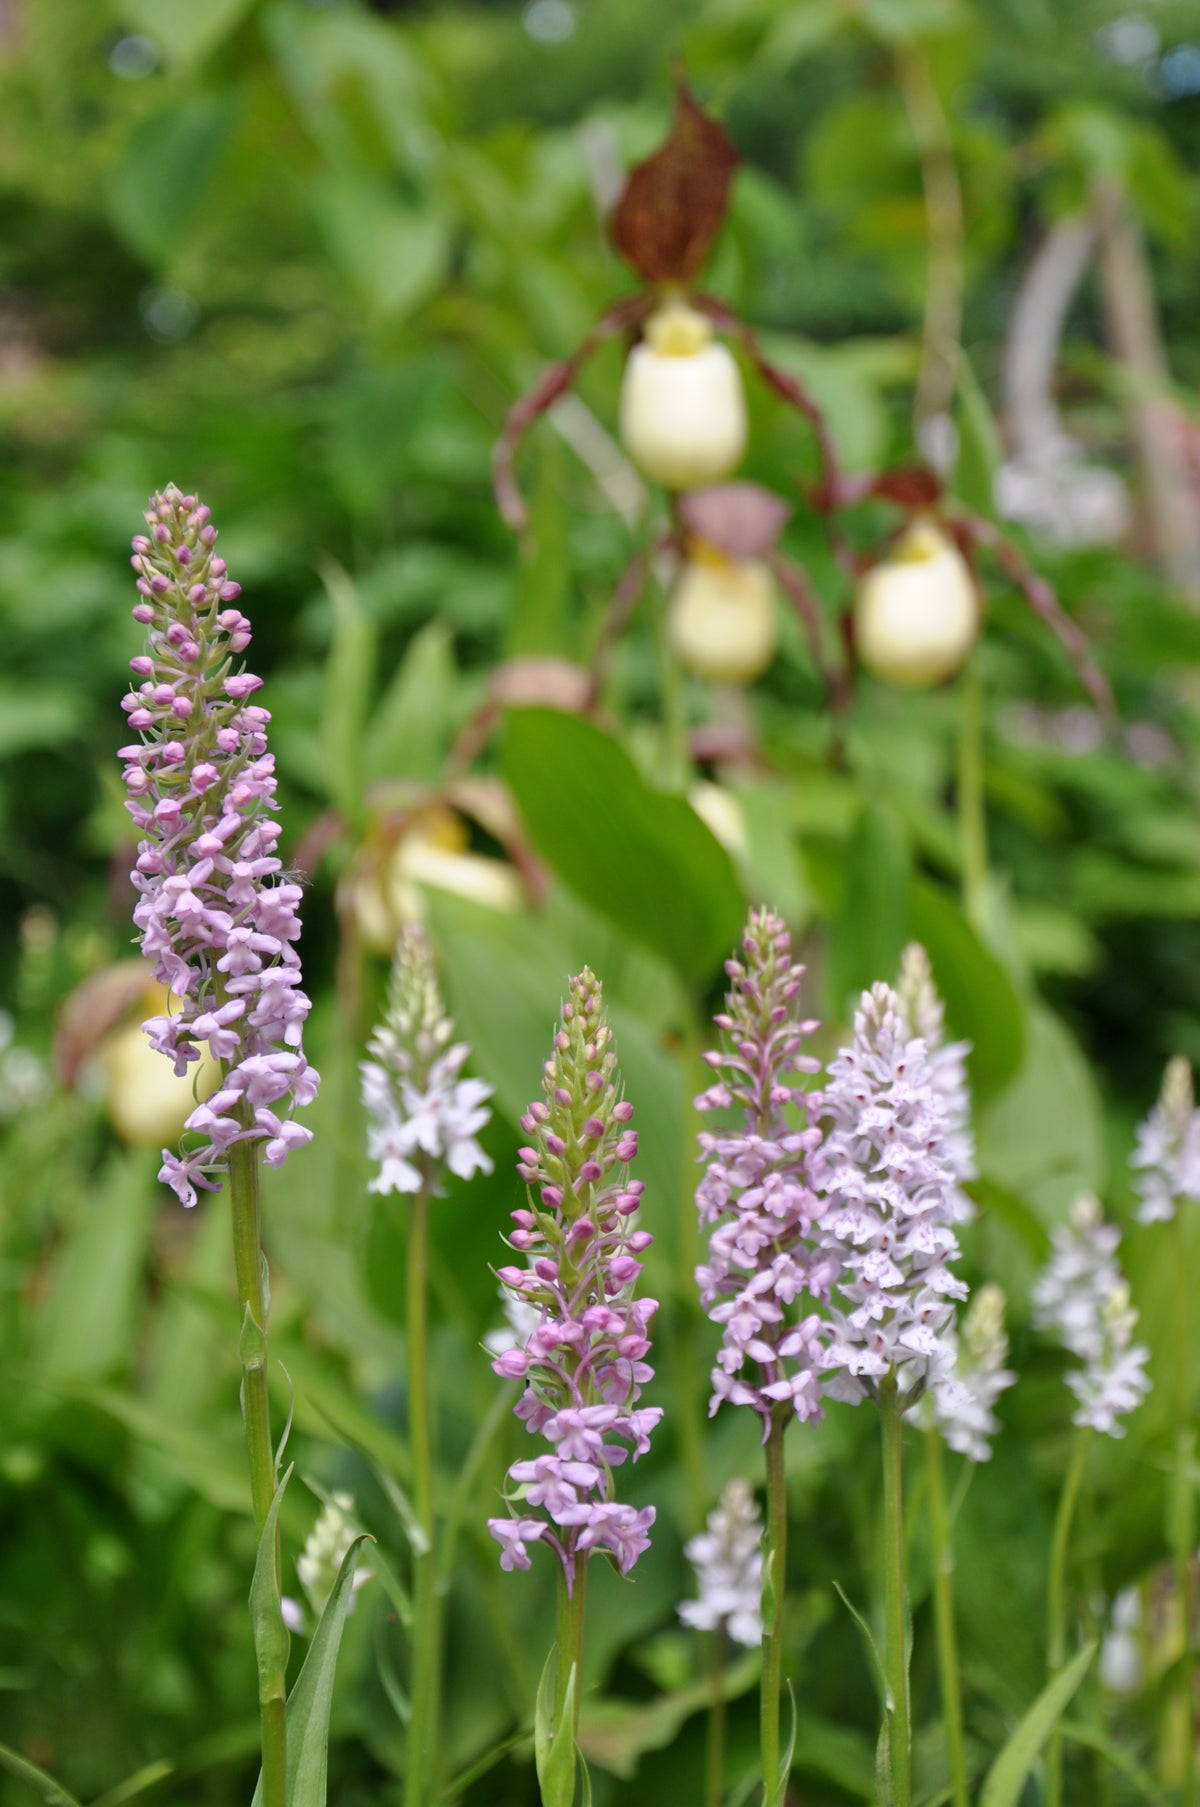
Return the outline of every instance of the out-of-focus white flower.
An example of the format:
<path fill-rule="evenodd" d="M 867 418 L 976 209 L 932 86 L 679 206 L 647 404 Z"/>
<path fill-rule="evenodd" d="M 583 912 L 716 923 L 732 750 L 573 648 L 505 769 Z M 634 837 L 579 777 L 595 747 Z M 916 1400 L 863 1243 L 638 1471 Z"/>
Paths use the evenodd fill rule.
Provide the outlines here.
<path fill-rule="evenodd" d="M 1005 1367 L 1009 1346 L 1005 1325 L 1005 1295 L 999 1286 L 988 1284 L 979 1289 L 958 1330 L 947 1333 L 953 1360 L 947 1374 L 936 1382 L 916 1411 L 926 1414 L 950 1448 L 979 1463 L 991 1458 L 991 1439 L 1000 1427 L 993 1408 L 1001 1392 L 1015 1383 L 1017 1375 Z"/>
<path fill-rule="evenodd" d="M 337 1491 L 324 1505 L 297 1561 L 297 1574 L 313 1615 L 319 1620 L 331 1595 L 343 1561 L 362 1529 L 355 1518 L 355 1499 L 347 1492 Z M 304 1632 L 308 1617 L 302 1605 L 294 1599 L 285 1597 L 281 1602 L 285 1622 L 291 1631 Z M 347 1612 L 353 1612 L 359 1590 L 374 1576 L 371 1567 L 360 1557 L 354 1574 Z"/>
<path fill-rule="evenodd" d="M 684 1623 L 695 1629 L 707 1631 L 725 1630 L 734 1641 L 752 1647 L 761 1644 L 763 1633 L 761 1613 L 762 1574 L 761 1521 L 753 1493 L 747 1482 L 738 1478 L 727 1483 L 718 1505 L 708 1517 L 706 1531 L 692 1538 L 685 1546 L 685 1554 L 695 1567 L 699 1598 L 680 1604 L 677 1610 Z"/>
<path fill-rule="evenodd" d="M 702 819 L 715 837 L 735 859 L 743 859 L 749 854 L 749 842 L 745 816 L 738 798 L 727 787 L 704 780 L 698 780 L 688 788 L 688 800 L 696 814 Z"/>
<path fill-rule="evenodd" d="M 976 640 L 981 623 L 980 599 L 971 571 L 954 542 L 930 519 L 918 518 L 911 523 L 888 556 L 862 577 L 855 601 L 855 645 L 860 660 L 875 675 L 896 686 L 917 687 L 937 684 L 954 675 L 963 666 Z"/>
<path fill-rule="evenodd" d="M 1100 1676 L 1104 1687 L 1114 1693 L 1128 1695 L 1138 1693 L 1143 1683 L 1143 1668 L 1138 1638 L 1142 1620 L 1141 1595 L 1135 1586 L 1120 1591 L 1113 1599 L 1109 1627 L 1104 1634 L 1099 1659 Z"/>
<path fill-rule="evenodd" d="M 482 1080 L 458 1078 L 469 1051 L 465 1043 L 448 1046 L 454 1027 L 445 1013 L 424 931 L 411 923 L 402 932 L 395 959 L 386 1021 L 368 1043 L 372 1060 L 361 1063 L 362 1096 L 369 1115 L 368 1152 L 380 1167 L 368 1190 L 384 1193 L 419 1191 L 426 1178 L 442 1169 L 467 1180 L 479 1171 L 492 1172 L 492 1162 L 475 1139 L 491 1115 L 485 1104 L 493 1089 Z"/>
<path fill-rule="evenodd" d="M 644 340 L 632 348 L 625 367 L 620 400 L 620 436 L 630 456 L 645 475 L 672 490 L 681 490 L 722 479 L 734 470 L 744 454 L 747 434 L 746 407 L 740 372 L 728 348 L 713 339 L 711 327 L 702 315 L 680 302 L 665 304 L 647 321 Z"/>
<path fill-rule="evenodd" d="M 1004 518 L 1018 523 L 1054 546 L 1069 548 L 1111 544 L 1122 537 L 1129 525 L 1130 509 L 1127 488 L 1116 472 L 1088 463 L 1079 443 L 1063 432 L 1050 432 L 1031 449 L 1005 463 L 997 473 L 995 495 L 997 510 Z"/>
<path fill-rule="evenodd" d="M 1179 1202 L 1200 1203 L 1200 1113 L 1195 1106 L 1193 1077 L 1189 1061 L 1177 1055 L 1166 1066 L 1159 1098 L 1138 1130 L 1136 1145 L 1130 1164 L 1139 1176 L 1135 1183 L 1141 1202 L 1137 1215 L 1143 1224 L 1174 1219 Z"/>
<path fill-rule="evenodd" d="M 707 545 L 693 542 L 670 599 L 668 625 L 671 643 L 682 664 L 709 681 L 745 685 L 766 670 L 774 656 L 778 641 L 773 579 L 762 561 L 735 559 Z"/>
<path fill-rule="evenodd" d="M 1125 1433 L 1117 1420 L 1136 1407 L 1152 1385 L 1144 1372 L 1150 1351 L 1132 1340 L 1138 1317 L 1114 1254 L 1121 1235 L 1115 1225 L 1104 1223 L 1097 1199 L 1083 1194 L 1073 1205 L 1068 1224 L 1054 1231 L 1052 1257 L 1032 1290 L 1034 1325 L 1054 1331 L 1067 1349 L 1085 1364 L 1067 1374 L 1067 1382 L 1079 1402 L 1072 1421 L 1118 1438 Z"/>
<path fill-rule="evenodd" d="M 978 1175 L 971 1117 L 972 1106 L 965 1062 L 972 1046 L 967 1041 L 945 1042 L 945 1006 L 935 986 L 928 954 L 920 944 L 913 941 L 904 950 L 897 992 L 900 1008 L 911 1034 L 923 1040 L 935 1090 L 941 1096 L 946 1112 L 946 1157 L 959 1184 L 951 1198 L 952 1217 L 955 1222 L 971 1222 L 976 1214 L 973 1202 L 960 1187 Z"/>
<path fill-rule="evenodd" d="M 498 1290 L 506 1321 L 504 1326 L 488 1331 L 483 1338 L 484 1348 L 495 1357 L 513 1350 L 524 1351 L 533 1332 L 541 1324 L 542 1316 L 540 1308 L 532 1305 L 502 1285 Z"/>

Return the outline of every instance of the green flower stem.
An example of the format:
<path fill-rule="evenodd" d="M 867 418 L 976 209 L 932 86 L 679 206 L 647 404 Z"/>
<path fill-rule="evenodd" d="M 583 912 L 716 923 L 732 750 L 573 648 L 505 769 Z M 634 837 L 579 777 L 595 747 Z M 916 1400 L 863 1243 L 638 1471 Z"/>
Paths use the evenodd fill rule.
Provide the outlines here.
<path fill-rule="evenodd" d="M 268 1298 L 261 1246 L 258 1161 L 260 1144 L 256 1141 L 238 1141 L 230 1148 L 228 1165 L 234 1253 L 241 1328 L 239 1346 L 242 1374 L 241 1399 L 250 1471 L 252 1501 L 256 1527 L 261 1537 L 275 1491 L 275 1456 L 271 1433 L 267 1367 Z M 262 1807 L 286 1807 L 286 1672 L 280 1671 L 261 1700 L 262 1778 Z M 276 1533 L 275 1559 L 277 1586 L 281 1581 L 281 1557 Z M 248 1109 L 239 1105 L 241 1120 L 248 1123 Z"/>
<path fill-rule="evenodd" d="M 968 663 L 961 678 L 960 723 L 958 758 L 958 810 L 963 879 L 964 911 L 972 927 L 982 936 L 986 931 L 988 915 L 988 863 L 984 779 L 983 732 L 983 693 L 977 654 Z"/>
<path fill-rule="evenodd" d="M 433 1463 L 429 1389 L 427 1279 L 429 1243 L 429 1210 L 433 1187 L 432 1176 L 426 1168 L 421 1188 L 411 1199 L 406 1283 L 409 1429 L 414 1512 L 425 1539 L 425 1549 L 413 1551 L 413 1630 L 410 1716 L 405 1781 L 405 1807 L 422 1807 L 431 1794 L 428 1785 L 436 1750 L 440 1661 L 440 1611 L 434 1541 Z"/>
<path fill-rule="evenodd" d="M 764 1540 L 763 1586 L 764 1624 L 760 1711 L 763 1807 L 783 1807 L 787 1789 L 787 1778 L 780 1775 L 780 1708 L 782 1683 L 783 1623 L 786 1571 L 787 1511 L 784 1441 L 787 1419 L 782 1409 L 773 1417 L 766 1444 L 767 1506 Z"/>
<path fill-rule="evenodd" d="M 724 1756 L 725 1750 L 727 1666 L 728 1642 L 723 1626 L 711 1635 L 711 1696 L 707 1722 L 705 1807 L 720 1807 L 724 1794 Z"/>
<path fill-rule="evenodd" d="M 561 1728 L 561 1735 L 569 1736 L 572 1746 L 571 1773 L 574 1777 L 574 1747 L 577 1741 L 582 1691 L 582 1671 L 588 1566 L 586 1554 L 576 1561 L 573 1589 L 568 1596 L 565 1573 L 560 1566 L 558 1579 L 554 1725 Z M 563 1717 L 572 1670 L 575 1677 L 573 1702 L 569 1723 L 563 1726 Z"/>
<path fill-rule="evenodd" d="M 889 1741 L 895 1807 L 911 1807 L 911 1766 L 906 1637 L 905 1632 L 905 1554 L 902 1497 L 902 1460 L 903 1412 L 895 1374 L 890 1372 L 880 1384 L 879 1401 L 882 1433 L 883 1471 L 886 1668 L 890 1698 Z"/>
<path fill-rule="evenodd" d="M 933 1587 L 938 1661 L 953 1807 L 969 1807 L 953 1593 L 954 1550 L 947 1514 L 940 1434 L 931 1423 L 925 1429 L 926 1463 L 930 1502 L 930 1520 L 933 1548 Z"/>
<path fill-rule="evenodd" d="M 661 676 L 664 720 L 663 781 L 666 788 L 682 792 L 687 785 L 691 769 L 683 675 L 669 638 L 668 627 L 668 601 L 659 584 L 653 586 L 653 611 Z"/>
<path fill-rule="evenodd" d="M 1182 1646 L 1179 1677 L 1182 1712 L 1184 1750 L 1181 1807 L 1195 1807 L 1197 1782 L 1196 1747 L 1193 1554 L 1196 1541 L 1192 1475 L 1196 1436 L 1191 1421 L 1191 1364 L 1187 1353 L 1191 1347 L 1192 1270 L 1189 1208 L 1177 1201 L 1177 1241 L 1173 1295 L 1174 1320 L 1172 1346 L 1174 1353 L 1176 1431 L 1171 1524 L 1172 1557 L 1181 1622 Z"/>
<path fill-rule="evenodd" d="M 1081 1427 L 1077 1431 L 1055 1521 L 1048 1583 L 1047 1666 L 1050 1677 L 1061 1671 L 1066 1655 L 1065 1577 L 1072 1525 L 1085 1474 L 1092 1433 L 1089 1427 Z M 1047 1745 L 1047 1807 L 1063 1807 L 1063 1787 L 1061 1738 L 1056 1726 Z"/>

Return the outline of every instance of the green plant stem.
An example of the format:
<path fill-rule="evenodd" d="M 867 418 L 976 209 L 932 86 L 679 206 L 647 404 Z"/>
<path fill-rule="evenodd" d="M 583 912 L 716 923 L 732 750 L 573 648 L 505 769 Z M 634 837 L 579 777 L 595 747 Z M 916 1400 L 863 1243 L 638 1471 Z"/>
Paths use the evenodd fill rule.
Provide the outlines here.
<path fill-rule="evenodd" d="M 1171 1523 L 1172 1558 L 1180 1613 L 1182 1642 L 1179 1678 L 1182 1707 L 1184 1750 L 1181 1807 L 1195 1807 L 1197 1778 L 1196 1747 L 1193 1554 L 1195 1547 L 1195 1520 L 1192 1476 L 1196 1436 L 1191 1421 L 1190 1315 L 1192 1306 L 1190 1208 L 1177 1201 L 1172 1350 L 1174 1355 L 1176 1432 Z"/>
<path fill-rule="evenodd" d="M 663 782 L 666 789 L 682 792 L 687 786 L 691 765 L 682 672 L 671 644 L 668 629 L 668 603 L 660 585 L 655 584 L 653 594 L 653 608 L 662 687 L 664 729 Z"/>
<path fill-rule="evenodd" d="M 933 1583 L 937 1652 L 953 1807 L 969 1807 L 953 1591 L 954 1551 L 947 1514 L 940 1434 L 931 1423 L 925 1431 L 933 1556 Z"/>
<path fill-rule="evenodd" d="M 1092 1433 L 1086 1426 L 1077 1430 L 1055 1520 L 1047 1594 L 1047 1669 L 1051 1678 L 1061 1670 L 1066 1654 L 1065 1579 L 1071 1532 L 1077 1504 L 1085 1474 Z M 1063 1807 L 1062 1747 L 1057 1726 L 1052 1732 L 1047 1747 L 1047 1807 Z"/>
<path fill-rule="evenodd" d="M 982 685 L 977 655 L 967 663 L 961 679 L 959 748 L 958 753 L 958 810 L 963 879 L 963 901 L 965 914 L 974 929 L 982 936 L 986 931 L 988 914 L 988 864 L 984 782 Z"/>
<path fill-rule="evenodd" d="M 275 1491 L 275 1456 L 271 1433 L 267 1365 L 268 1297 L 261 1246 L 258 1157 L 258 1141 L 236 1141 L 229 1151 L 229 1182 L 235 1266 L 241 1327 L 239 1349 L 242 1370 L 241 1399 L 249 1462 L 253 1510 L 257 1529 L 261 1537 Z M 262 1755 L 262 1807 L 286 1807 L 286 1673 L 280 1673 L 260 1700 Z M 277 1585 L 282 1577 L 278 1535 L 275 1548 Z M 245 1121 L 245 1106 L 239 1108 Z"/>
<path fill-rule="evenodd" d="M 588 1565 L 587 1555 L 583 1555 L 576 1562 L 573 1588 L 568 1595 L 565 1573 L 560 1567 L 558 1578 L 554 1724 L 570 1737 L 573 1749 L 577 1741 L 582 1691 L 582 1670 Z M 572 1671 L 575 1677 L 573 1701 L 569 1723 L 564 1725 L 563 1717 Z M 574 1754 L 570 1771 L 574 1776 Z"/>
<path fill-rule="evenodd" d="M 405 1784 L 406 1807 L 422 1807 L 429 1797 L 428 1781 L 436 1752 L 440 1658 L 440 1610 L 434 1542 L 433 1466 L 429 1392 L 427 1279 L 431 1177 L 426 1171 L 421 1188 L 413 1197 L 410 1216 L 406 1282 L 409 1428 L 414 1511 L 425 1540 L 425 1548 L 413 1552 L 413 1604 L 414 1610 L 410 1716 Z"/>
<path fill-rule="evenodd" d="M 895 1373 L 890 1373 L 880 1384 L 879 1400 L 882 1434 L 883 1472 L 886 1665 L 890 1697 L 889 1742 L 895 1807 L 911 1807 L 911 1770 L 906 1638 L 905 1633 L 905 1555 L 902 1494 L 902 1459 L 903 1415 Z"/>
<path fill-rule="evenodd" d="M 722 1626 L 712 1634 L 711 1663 L 711 1696 L 707 1723 L 705 1807 L 721 1807 L 724 1793 L 724 1765 L 726 1710 L 726 1674 L 728 1647 L 727 1634 Z"/>
<path fill-rule="evenodd" d="M 787 1778 L 780 1774 L 780 1717 L 783 1647 L 783 1623 L 786 1573 L 787 1511 L 784 1441 L 787 1419 L 781 1412 L 772 1419 L 766 1446 L 767 1506 L 764 1542 L 764 1625 L 761 1688 L 760 1727 L 763 1791 L 763 1807 L 782 1807 L 787 1792 Z"/>

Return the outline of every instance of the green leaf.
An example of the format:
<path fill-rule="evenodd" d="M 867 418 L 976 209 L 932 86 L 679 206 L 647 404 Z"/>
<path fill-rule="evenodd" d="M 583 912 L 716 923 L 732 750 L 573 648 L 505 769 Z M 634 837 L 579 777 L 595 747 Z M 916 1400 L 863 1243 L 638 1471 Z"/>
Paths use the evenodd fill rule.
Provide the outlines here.
<path fill-rule="evenodd" d="M 204 4 L 196 4 L 196 0 L 120 0 L 114 10 L 126 26 L 155 42 L 171 69 L 186 69 L 199 61 L 229 35 L 249 9 L 253 0 L 204 0 Z"/>
<path fill-rule="evenodd" d="M 1027 1202 L 1045 1226 L 1060 1222 L 1077 1192 L 1102 1190 L 1106 1168 L 1103 1115 L 1096 1083 L 1084 1057 L 1065 1025 L 1045 1005 L 1034 1003 L 1027 1014 L 1026 1056 L 1017 1078 L 978 1119 L 979 1168 L 986 1177 Z"/>
<path fill-rule="evenodd" d="M 259 1683 L 260 1702 L 286 1695 L 286 1681 L 290 1642 L 289 1634 L 283 1619 L 276 1559 L 276 1539 L 281 1504 L 295 1465 L 290 1465 L 277 1485 L 260 1537 L 250 1591 L 250 1606 Z"/>
<path fill-rule="evenodd" d="M 407 204 L 391 187 L 363 173 L 348 175 L 325 173 L 316 180 L 311 201 L 332 262 L 377 318 L 395 320 L 409 315 L 437 289 L 447 268 L 451 243 L 448 223 L 439 212 Z"/>
<path fill-rule="evenodd" d="M 711 1704 L 715 1691 L 713 1676 L 707 1675 L 689 1685 L 642 1702 L 610 1698 L 589 1702 L 582 1713 L 578 1744 L 584 1755 L 624 1780 L 633 1776 L 642 1755 L 671 1746 L 687 1719 Z M 756 1684 L 762 1667 L 759 1652 L 751 1652 L 731 1667 L 724 1675 L 724 1697 L 727 1702 L 737 1699 Z"/>
<path fill-rule="evenodd" d="M 1167 1795 L 1128 1753 L 1097 1728 L 1080 1722 L 1063 1721 L 1060 1727 L 1062 1737 L 1096 1752 L 1110 1764 L 1151 1807 L 1164 1807 L 1168 1799 Z"/>
<path fill-rule="evenodd" d="M 536 472 L 531 489 L 530 531 L 523 538 L 515 606 L 510 613 L 505 643 L 506 657 L 557 655 L 573 658 L 577 652 L 571 606 L 573 581 L 566 509 L 561 488 L 562 449 L 555 438 L 545 435 L 538 438 Z"/>
<path fill-rule="evenodd" d="M 522 709 L 509 712 L 503 766 L 535 845 L 570 888 L 638 940 L 666 956 L 687 978 L 704 980 L 735 943 L 741 930 L 745 905 L 728 855 L 684 799 L 650 788 L 619 744 L 586 721 L 549 709 Z"/>
<path fill-rule="evenodd" d="M 128 1365 L 139 1326 L 141 1284 L 150 1231 L 162 1205 L 143 1154 L 131 1152 L 113 1161 L 96 1196 L 85 1206 L 81 1218 L 71 1226 L 55 1261 L 49 1297 L 39 1316 L 35 1360 L 39 1373 L 48 1380 L 97 1381 Z"/>
<path fill-rule="evenodd" d="M 1026 1052 L 1025 1011 L 1008 974 L 972 928 L 955 900 L 946 892 L 923 878 L 914 879 L 909 893 L 909 933 L 922 944 L 929 955 L 936 985 L 946 1004 L 947 1029 L 952 1036 L 972 1042 L 968 1068 L 975 1103 L 984 1105 L 1013 1082 Z"/>
<path fill-rule="evenodd" d="M 993 515 L 996 476 L 1002 461 L 1001 439 L 994 415 L 965 353 L 960 351 L 956 408 L 959 443 L 958 458 L 954 475 L 954 491 L 969 507 L 986 516 Z"/>
<path fill-rule="evenodd" d="M 199 95 L 177 100 L 136 127 L 121 159 L 110 171 L 107 194 L 108 212 L 118 232 L 136 255 L 152 265 L 165 264 L 195 228 L 196 218 L 226 150 L 237 117 L 238 103 L 227 95 Z"/>
<path fill-rule="evenodd" d="M 370 782 L 386 778 L 434 779 L 439 773 L 445 752 L 454 698 L 456 676 L 452 633 L 445 623 L 436 620 L 427 624 L 410 642 L 403 659 L 376 708 L 367 732 L 364 757 L 365 778 Z"/>
<path fill-rule="evenodd" d="M 326 1807 L 328 1740 L 335 1671 L 346 1614 L 352 1597 L 353 1579 L 362 1543 L 368 1540 L 365 1533 L 357 1538 L 342 1562 L 334 1587 L 314 1634 L 302 1669 L 287 1701 L 287 1807 Z M 253 1798 L 252 1807 L 262 1807 L 261 1775 Z"/>
<path fill-rule="evenodd" d="M 892 1698 L 885 1664 L 872 1630 L 864 1615 L 855 1607 L 839 1582 L 834 1581 L 833 1586 L 839 1597 L 856 1622 L 866 1645 L 876 1683 L 881 1707 L 886 1715 L 892 1711 Z"/>
<path fill-rule="evenodd" d="M 781 1799 L 786 1796 L 797 1745 L 798 1723 L 795 1695 L 790 1678 L 786 1682 L 790 1711 L 790 1721 L 788 1734 L 781 1757 L 778 1775 L 778 1794 Z"/>
<path fill-rule="evenodd" d="M 904 834 L 893 812 L 873 800 L 863 806 L 843 856 L 841 895 L 831 937 L 829 1015 L 841 1019 L 843 1012 L 851 1013 L 860 993 L 880 979 L 890 982 L 898 970 L 901 953 L 909 932 L 910 858 Z"/>
<path fill-rule="evenodd" d="M 875 1752 L 875 1807 L 896 1807 L 896 1803 L 891 1755 L 890 1730 L 890 1717 L 885 1713 L 881 1724 Z"/>
<path fill-rule="evenodd" d="M 556 1720 L 554 1715 L 558 1654 L 556 1646 L 550 1652 L 539 1683 L 535 1710 L 534 1731 L 535 1761 L 543 1807 L 573 1807 L 577 1752 L 571 1732 L 578 1673 L 573 1664 L 567 1681 L 561 1710 Z"/>
<path fill-rule="evenodd" d="M 45 1772 L 6 1746 L 0 1744 L 0 1767 L 19 1780 L 27 1783 L 49 1807 L 79 1807 L 79 1803 Z"/>
<path fill-rule="evenodd" d="M 1099 1647 L 1094 1641 L 1078 1653 L 1065 1668 L 1050 1681 L 1021 1721 L 1001 1751 L 988 1774 L 979 1799 L 979 1807 L 1016 1807 L 1026 1781 L 1040 1752 L 1079 1686 Z"/>
<path fill-rule="evenodd" d="M 361 814 L 363 782 L 363 746 L 362 725 L 366 717 L 375 656 L 375 638 L 372 624 L 362 607 L 355 584 L 341 567 L 331 562 L 322 567 L 322 577 L 332 608 L 333 635 L 327 675 L 326 706 L 322 728 L 322 739 L 328 767 L 329 792 L 348 823 L 355 824 Z"/>

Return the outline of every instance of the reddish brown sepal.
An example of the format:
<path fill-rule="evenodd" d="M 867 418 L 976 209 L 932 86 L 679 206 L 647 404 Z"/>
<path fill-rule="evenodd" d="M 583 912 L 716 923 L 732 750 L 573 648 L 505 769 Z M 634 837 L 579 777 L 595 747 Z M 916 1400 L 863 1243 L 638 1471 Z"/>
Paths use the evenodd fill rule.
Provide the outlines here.
<path fill-rule="evenodd" d="M 612 237 L 616 249 L 644 280 L 652 283 L 687 282 L 700 270 L 724 221 L 733 174 L 740 157 L 723 127 L 700 107 L 682 80 L 677 85 L 675 117 L 668 137 L 661 148 L 631 170 L 612 216 Z"/>
<path fill-rule="evenodd" d="M 943 493 L 943 483 L 936 473 L 924 466 L 912 466 L 885 472 L 874 480 L 871 493 L 896 504 L 908 511 L 918 511 L 935 507 Z"/>
<path fill-rule="evenodd" d="M 706 486 L 684 493 L 677 503 L 679 519 L 688 532 L 733 558 L 742 559 L 760 558 L 773 548 L 791 511 L 787 503 L 761 486 L 750 482 L 735 482 Z"/>

